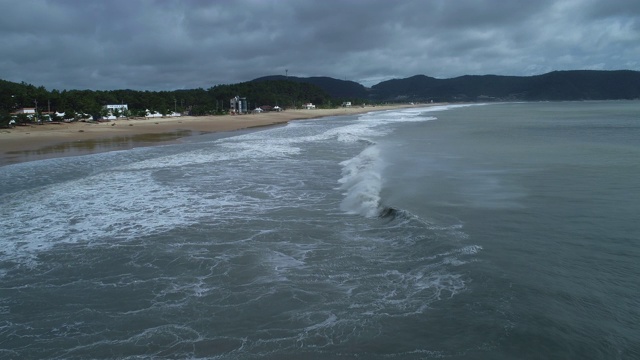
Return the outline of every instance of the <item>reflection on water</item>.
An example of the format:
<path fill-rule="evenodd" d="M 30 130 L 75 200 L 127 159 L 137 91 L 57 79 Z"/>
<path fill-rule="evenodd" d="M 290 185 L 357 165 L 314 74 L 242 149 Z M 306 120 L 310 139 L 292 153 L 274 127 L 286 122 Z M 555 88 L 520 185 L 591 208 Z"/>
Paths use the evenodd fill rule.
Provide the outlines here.
<path fill-rule="evenodd" d="M 146 146 L 161 142 L 171 142 L 183 137 L 200 134 L 200 133 L 195 134 L 190 130 L 179 130 L 173 132 L 146 134 L 140 134 L 125 136 L 120 136 L 96 139 L 71 141 L 43 147 L 35 150 L 13 151 L 7 152 L 0 157 L 0 166 L 15 163 L 42 159 L 56 157 L 78 155 L 134 148 L 135 147 Z"/>

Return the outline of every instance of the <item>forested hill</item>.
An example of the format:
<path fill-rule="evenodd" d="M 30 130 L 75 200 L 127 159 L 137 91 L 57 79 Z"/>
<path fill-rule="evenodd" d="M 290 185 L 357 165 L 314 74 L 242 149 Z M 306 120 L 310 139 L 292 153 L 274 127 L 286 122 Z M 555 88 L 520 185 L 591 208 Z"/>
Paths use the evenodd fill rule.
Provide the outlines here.
<path fill-rule="evenodd" d="M 601 71 L 578 70 L 574 71 L 556 71 L 541 75 L 527 77 L 490 75 L 476 76 L 464 76 L 448 79 L 438 79 L 422 75 L 415 76 L 408 78 L 385 81 L 373 86 L 371 94 L 378 100 L 413 101 L 505 101 L 528 101 L 601 100 L 626 99 L 640 99 L 640 72 L 624 70 L 614 71 Z"/>
<path fill-rule="evenodd" d="M 0 115 L 11 112 L 23 107 L 35 107 L 37 102 L 38 111 L 50 111 L 99 114 L 105 104 L 128 104 L 133 116 L 147 109 L 161 113 L 168 113 L 176 110 L 180 112 L 187 111 L 194 115 L 214 114 L 228 111 L 230 99 L 236 96 L 246 97 L 250 108 L 266 105 L 278 105 L 284 108 L 300 107 L 302 103 L 311 102 L 320 107 L 335 104 L 329 94 L 319 87 L 309 83 L 278 80 L 221 85 L 214 86 L 206 90 L 201 88 L 189 90 L 161 91 L 112 90 L 108 91 L 78 90 L 49 91 L 42 86 L 38 87 L 30 84 L 0 80 Z"/>
<path fill-rule="evenodd" d="M 478 76 L 464 76 L 448 79 L 438 79 L 422 75 L 382 82 L 367 89 L 359 83 L 325 77 L 313 77 L 305 78 L 278 76 L 269 76 L 242 83 L 214 86 L 206 90 L 201 88 L 189 90 L 159 91 L 114 90 L 110 91 L 76 90 L 48 90 L 41 86 L 0 80 L 0 116 L 22 107 L 34 107 L 37 103 L 38 111 L 80 112 L 94 115 L 99 113 L 104 105 L 126 103 L 132 111 L 143 111 L 147 109 L 164 113 L 172 111 L 188 111 L 194 115 L 221 113 L 229 109 L 229 100 L 237 95 L 247 98 L 250 108 L 265 105 L 278 105 L 285 108 L 297 107 L 306 102 L 311 102 L 320 107 L 335 107 L 345 100 L 356 103 L 367 102 L 413 102 L 538 101 L 640 99 L 640 72 L 627 70 L 611 71 L 559 71 L 528 77 L 488 75 Z"/>
<path fill-rule="evenodd" d="M 369 97 L 369 92 L 364 86 L 354 81 L 340 80 L 328 77 L 309 77 L 303 78 L 292 76 L 272 75 L 251 80 L 254 82 L 281 80 L 285 80 L 300 83 L 307 83 L 312 84 L 321 88 L 329 94 L 335 99 L 344 99 L 348 100 L 359 99 L 365 99 Z"/>

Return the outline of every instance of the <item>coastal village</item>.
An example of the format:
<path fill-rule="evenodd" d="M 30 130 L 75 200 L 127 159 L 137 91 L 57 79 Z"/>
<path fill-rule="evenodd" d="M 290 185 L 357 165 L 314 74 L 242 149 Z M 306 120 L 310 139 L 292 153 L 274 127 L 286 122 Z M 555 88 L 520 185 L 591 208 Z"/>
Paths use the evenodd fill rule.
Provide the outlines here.
<path fill-rule="evenodd" d="M 105 123 L 123 120 L 144 120 L 177 119 L 187 117 L 197 117 L 210 120 L 218 120 L 227 116 L 233 118 L 239 115 L 258 115 L 275 114 L 297 110 L 310 111 L 332 109 L 344 109 L 382 104 L 390 100 L 379 101 L 371 97 L 364 86 L 346 81 L 327 78 L 312 80 L 292 77 L 272 78 L 267 77 L 241 83 L 216 85 L 206 89 L 201 88 L 164 91 L 156 91 L 124 89 L 120 90 L 49 90 L 42 86 L 0 80 L 0 128 L 15 127 L 48 124 L 81 123 Z"/>
<path fill-rule="evenodd" d="M 10 128 L 0 129 L 0 166 L 17 162 L 34 160 L 55 156 L 64 156 L 65 153 L 84 154 L 160 144 L 189 136 L 217 132 L 224 132 L 283 124 L 296 120 L 321 119 L 334 116 L 353 115 L 374 111 L 382 111 L 396 108 L 417 106 L 406 104 L 353 106 L 347 101 L 334 108 L 317 107 L 314 103 L 306 102 L 296 108 L 284 108 L 278 105 L 249 106 L 249 102 L 244 102 L 242 97 L 234 97 L 228 101 L 230 106 L 224 115 L 215 115 L 193 116 L 186 112 L 173 111 L 163 114 L 159 112 L 146 110 L 143 116 L 131 116 L 133 112 L 127 104 L 108 104 L 101 109 L 103 114 L 95 120 L 90 114 L 76 113 L 71 117 L 69 113 L 59 112 L 37 112 L 35 108 L 21 108 L 12 114 L 13 123 Z M 16 123 L 17 118 L 26 122 Z M 36 113 L 41 115 L 36 120 Z"/>
<path fill-rule="evenodd" d="M 99 114 L 92 115 L 85 113 L 51 111 L 50 107 L 47 111 L 40 111 L 35 107 L 32 108 L 26 107 L 10 113 L 11 119 L 9 122 L 10 127 L 20 124 L 23 125 L 35 123 L 53 122 L 94 121 L 102 122 L 123 119 L 139 117 L 146 118 L 171 118 L 192 115 L 189 110 L 181 112 L 176 110 L 162 112 L 145 109 L 141 114 L 140 110 L 135 113 L 129 110 L 128 104 L 108 104 L 103 106 Z M 250 110 L 248 108 L 248 102 L 246 97 L 236 96 L 230 99 L 229 115 L 257 114 L 274 111 L 275 112 L 285 111 L 279 106 L 263 105 Z M 316 109 L 316 105 L 310 102 L 302 104 L 302 109 L 311 110 Z M 343 102 L 342 107 L 351 107 L 351 102 Z"/>
<path fill-rule="evenodd" d="M 176 141 L 187 136 L 218 132 L 225 132 L 287 123 L 291 121 L 357 114 L 408 106 L 408 102 L 386 104 L 367 99 L 366 92 L 340 93 L 340 87 L 331 88 L 332 80 L 322 86 L 285 79 L 267 79 L 228 85 L 217 85 L 207 89 L 191 89 L 166 91 L 114 90 L 51 90 L 24 83 L 16 83 L 0 80 L 0 165 L 60 155 L 65 152 L 82 153 L 91 153 L 158 144 L 168 141 Z"/>

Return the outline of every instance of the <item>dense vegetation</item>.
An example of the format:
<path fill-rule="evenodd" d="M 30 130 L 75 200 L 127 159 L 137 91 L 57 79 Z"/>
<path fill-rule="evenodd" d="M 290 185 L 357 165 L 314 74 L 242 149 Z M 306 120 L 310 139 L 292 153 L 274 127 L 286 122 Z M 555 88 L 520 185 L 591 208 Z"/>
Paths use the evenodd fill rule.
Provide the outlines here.
<path fill-rule="evenodd" d="M 68 115 L 87 114 L 94 116 L 104 115 L 104 104 L 127 104 L 130 110 L 130 116 L 143 116 L 146 109 L 164 114 L 174 111 L 183 112 L 187 111 L 193 115 L 222 114 L 229 110 L 229 100 L 235 96 L 246 97 L 249 104 L 249 109 L 265 105 L 278 105 L 284 108 L 300 107 L 303 103 L 311 102 L 320 107 L 332 106 L 331 96 L 319 87 L 308 83 L 278 80 L 214 86 L 206 90 L 200 89 L 153 92 L 149 91 L 121 90 L 104 91 L 78 90 L 49 91 L 42 86 L 38 87 L 24 83 L 16 83 L 0 80 L 0 124 L 8 122 L 8 113 L 24 107 L 36 107 L 40 113 L 50 111 L 64 112 Z"/>
<path fill-rule="evenodd" d="M 368 98 L 370 94 L 368 89 L 357 82 L 345 80 L 340 80 L 328 77 L 312 77 L 302 78 L 291 76 L 274 75 L 258 78 L 253 80 L 254 82 L 280 80 L 285 80 L 302 83 L 307 83 L 315 85 L 323 89 L 334 99 L 338 101 L 349 101 L 356 104 Z"/>
<path fill-rule="evenodd" d="M 640 98 L 640 72 L 620 70 L 622 71 L 557 71 L 541 75 L 528 77 L 485 75 L 481 76 L 465 76 L 449 79 L 440 79 L 419 75 L 404 79 L 394 79 L 377 84 L 372 87 L 374 96 L 379 99 L 413 101 L 427 101 L 432 100 L 436 102 L 471 101 L 532 101 L 597 100 L 636 99 Z"/>
<path fill-rule="evenodd" d="M 23 107 L 37 107 L 40 112 L 48 110 L 62 112 L 71 117 L 81 114 L 99 116 L 104 114 L 103 106 L 107 104 L 128 104 L 132 116 L 143 116 L 146 109 L 164 114 L 174 111 L 187 112 L 193 115 L 218 114 L 226 113 L 229 108 L 229 100 L 235 96 L 247 97 L 250 109 L 265 105 L 295 108 L 309 101 L 320 107 L 335 107 L 348 100 L 355 105 L 362 103 L 424 101 L 444 102 L 499 101 L 538 101 L 640 99 L 640 72 L 622 70 L 617 71 L 559 71 L 528 77 L 487 75 L 481 76 L 465 76 L 449 79 L 438 79 L 422 75 L 382 82 L 369 89 L 355 82 L 323 77 L 303 78 L 279 76 L 269 76 L 238 84 L 214 86 L 206 90 L 202 89 L 151 92 L 131 90 L 98 91 L 86 90 L 51 90 L 23 83 L 16 83 L 0 80 L 0 126 L 9 122 L 9 113 Z"/>

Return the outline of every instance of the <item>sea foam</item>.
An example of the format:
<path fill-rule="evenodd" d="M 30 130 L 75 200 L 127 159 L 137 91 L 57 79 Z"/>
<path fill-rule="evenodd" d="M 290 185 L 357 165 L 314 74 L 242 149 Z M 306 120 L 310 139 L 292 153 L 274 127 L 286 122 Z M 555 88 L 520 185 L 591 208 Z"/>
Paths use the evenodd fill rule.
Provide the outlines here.
<path fill-rule="evenodd" d="M 380 206 L 380 193 L 382 186 L 382 180 L 381 173 L 384 166 L 379 155 L 379 148 L 374 145 L 365 149 L 357 156 L 340 164 L 344 167 L 342 171 L 343 177 L 338 181 L 341 184 L 340 189 L 344 190 L 345 197 L 340 206 L 342 210 L 348 213 L 357 214 L 368 217 L 373 217 L 378 215 Z"/>
<path fill-rule="evenodd" d="M 357 214 L 367 217 L 376 217 L 386 210 L 381 203 L 380 193 L 383 185 L 382 173 L 385 166 L 378 147 L 373 139 L 387 135 L 391 129 L 383 125 L 395 122 L 410 122 L 436 120 L 431 116 L 424 116 L 425 111 L 435 111 L 437 107 L 427 109 L 423 108 L 415 108 L 383 112 L 369 113 L 360 116 L 357 123 L 348 127 L 332 129 L 339 141 L 350 142 L 360 141 L 368 145 L 360 154 L 339 164 L 343 167 L 342 176 L 338 181 L 341 185 L 339 189 L 344 191 L 344 198 L 340 206 L 341 210 L 351 214 Z"/>

